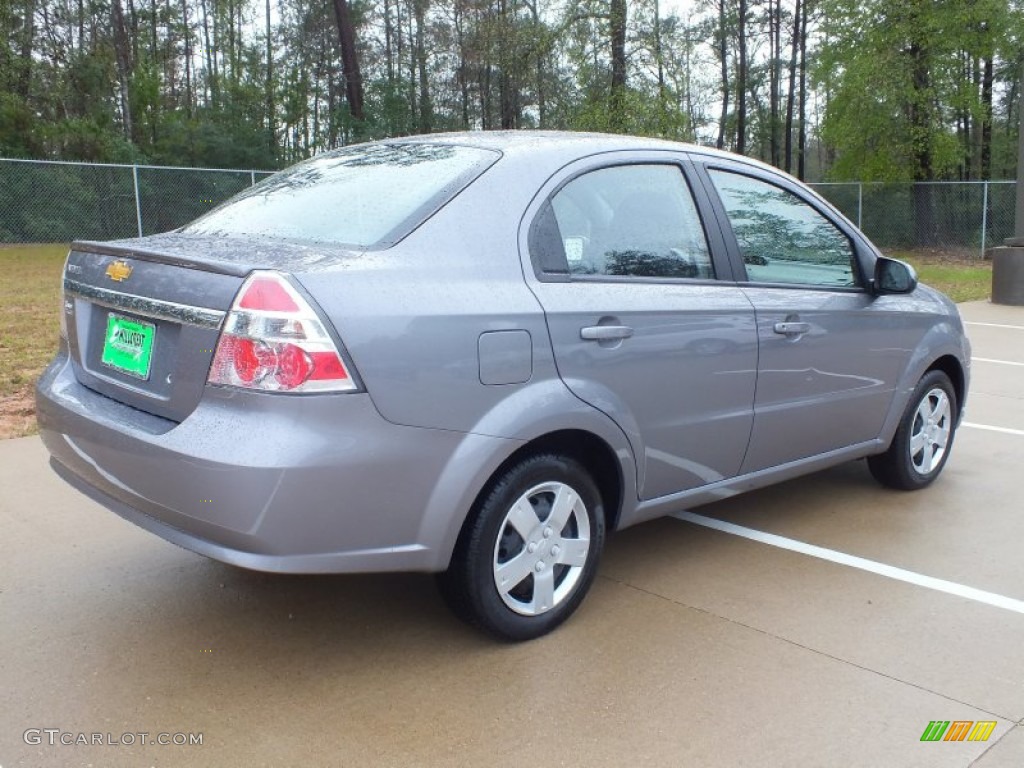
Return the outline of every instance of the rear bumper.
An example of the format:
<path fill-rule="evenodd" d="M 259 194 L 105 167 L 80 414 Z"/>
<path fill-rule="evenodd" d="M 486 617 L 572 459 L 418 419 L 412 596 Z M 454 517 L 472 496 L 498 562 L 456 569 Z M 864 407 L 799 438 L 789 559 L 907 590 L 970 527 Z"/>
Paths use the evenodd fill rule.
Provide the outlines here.
<path fill-rule="evenodd" d="M 383 420 L 366 394 L 279 396 L 208 387 L 197 409 L 178 425 L 139 411 L 86 388 L 76 380 L 64 351 L 38 381 L 37 410 L 41 436 L 58 475 L 105 507 L 169 541 L 215 559 L 260 571 L 308 573 L 445 569 L 460 525 L 475 495 L 475 486 L 518 442 L 450 431 L 401 426 Z"/>

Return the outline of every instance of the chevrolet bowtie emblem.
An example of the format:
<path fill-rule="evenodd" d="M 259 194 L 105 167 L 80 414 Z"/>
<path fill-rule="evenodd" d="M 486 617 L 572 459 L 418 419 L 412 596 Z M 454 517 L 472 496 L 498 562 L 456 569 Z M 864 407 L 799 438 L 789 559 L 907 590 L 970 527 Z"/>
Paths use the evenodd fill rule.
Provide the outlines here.
<path fill-rule="evenodd" d="M 116 282 L 121 282 L 127 279 L 131 275 L 133 268 L 124 261 L 120 260 L 111 263 L 106 270 L 106 275 L 112 280 Z"/>

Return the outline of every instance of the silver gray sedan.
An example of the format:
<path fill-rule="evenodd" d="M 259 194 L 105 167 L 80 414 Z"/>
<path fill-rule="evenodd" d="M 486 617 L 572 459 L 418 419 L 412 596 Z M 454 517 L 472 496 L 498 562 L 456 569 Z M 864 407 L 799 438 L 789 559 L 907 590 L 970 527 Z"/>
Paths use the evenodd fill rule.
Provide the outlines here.
<path fill-rule="evenodd" d="M 55 471 L 83 493 L 136 524 L 190 550 L 237 566 L 273 572 L 326 573 L 403 570 L 437 572 L 442 593 L 458 615 L 504 639 L 523 640 L 547 633 L 576 610 L 594 578 L 606 532 L 865 456 L 876 479 L 896 489 L 921 489 L 936 479 L 948 459 L 968 388 L 970 349 L 955 305 L 918 281 L 910 266 L 885 257 L 835 209 L 795 180 L 763 164 L 706 148 L 618 136 L 521 132 L 442 135 L 365 144 L 327 153 L 277 174 L 178 231 L 134 240 L 74 243 L 63 276 L 62 338 L 59 353 L 38 383 L 38 422 Z"/>

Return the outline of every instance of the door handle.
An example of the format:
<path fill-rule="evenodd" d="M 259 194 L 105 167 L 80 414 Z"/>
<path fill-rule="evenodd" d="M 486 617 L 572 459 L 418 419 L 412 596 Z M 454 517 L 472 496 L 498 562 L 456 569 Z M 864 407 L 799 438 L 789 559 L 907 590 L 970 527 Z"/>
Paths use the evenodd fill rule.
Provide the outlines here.
<path fill-rule="evenodd" d="M 804 334 L 810 332 L 811 328 L 810 323 L 805 322 L 787 321 L 782 322 L 778 322 L 774 324 L 774 332 L 778 334 L 789 336 L 794 336 Z"/>
<path fill-rule="evenodd" d="M 612 340 L 619 340 L 629 338 L 634 334 L 634 330 L 631 326 L 615 325 L 601 325 L 597 326 L 584 327 L 580 331 L 580 337 L 585 340 L 595 340 L 599 341 Z"/>

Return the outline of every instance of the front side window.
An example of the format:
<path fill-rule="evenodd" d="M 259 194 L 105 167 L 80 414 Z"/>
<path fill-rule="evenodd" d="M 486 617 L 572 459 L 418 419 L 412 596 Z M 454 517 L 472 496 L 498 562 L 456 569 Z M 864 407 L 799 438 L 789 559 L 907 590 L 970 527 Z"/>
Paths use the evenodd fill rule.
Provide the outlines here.
<path fill-rule="evenodd" d="M 750 282 L 760 282 L 835 287 L 853 287 L 857 285 L 854 250 L 850 241 L 833 223 L 805 201 L 788 191 L 769 183 L 740 174 L 716 170 L 708 171 L 723 203 L 742 256 Z"/>
<path fill-rule="evenodd" d="M 253 235 L 363 247 L 392 244 L 413 229 L 495 161 L 500 155 L 492 150 L 445 144 L 396 143 L 359 145 L 327 153 L 277 173 L 187 226 L 183 232 L 222 235 Z"/>
<path fill-rule="evenodd" d="M 637 165 L 610 167 L 586 173 L 569 182 L 550 201 L 550 213 L 558 226 L 551 228 L 551 237 L 559 238 L 570 274 L 574 275 L 712 279 L 714 272 L 706 240 L 692 196 L 680 169 L 670 165 Z"/>

